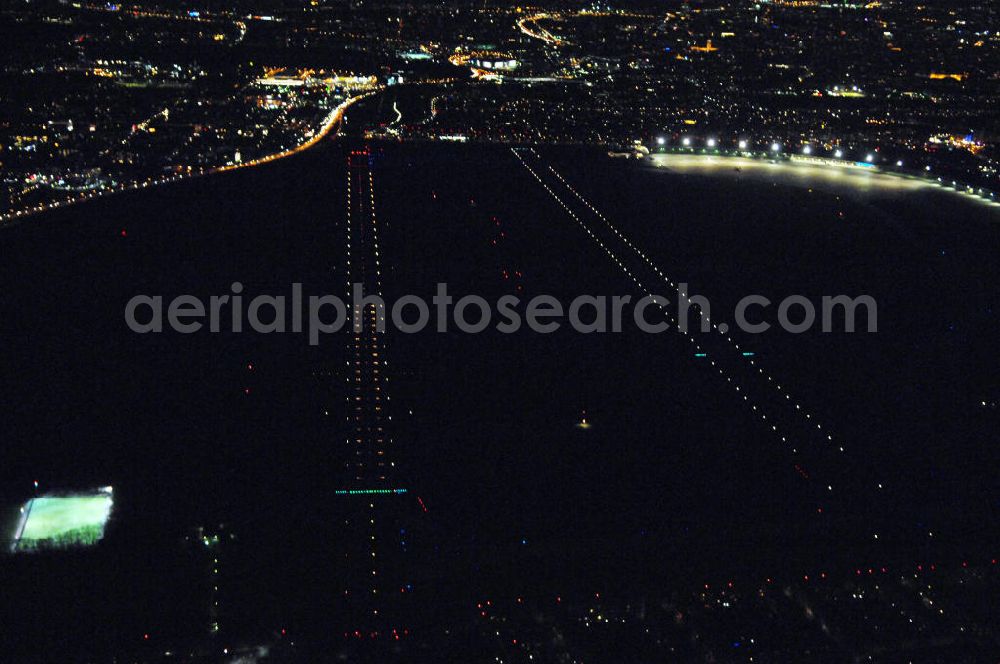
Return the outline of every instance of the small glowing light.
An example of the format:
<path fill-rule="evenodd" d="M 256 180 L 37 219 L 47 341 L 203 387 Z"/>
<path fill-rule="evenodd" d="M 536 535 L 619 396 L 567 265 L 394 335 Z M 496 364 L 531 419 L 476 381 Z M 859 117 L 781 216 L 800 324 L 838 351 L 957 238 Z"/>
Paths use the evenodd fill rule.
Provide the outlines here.
<path fill-rule="evenodd" d="M 776 142 L 771 144 L 771 151 L 776 152 L 780 151 L 781 147 L 779 143 Z"/>
<path fill-rule="evenodd" d="M 690 139 L 691 138 L 686 137 L 682 139 L 682 144 L 685 146 L 689 146 L 691 142 Z"/>
<path fill-rule="evenodd" d="M 926 165 L 925 167 L 925 171 L 929 171 L 931 170 L 931 166 L 930 165 Z"/>
<path fill-rule="evenodd" d="M 656 139 L 658 145 L 663 145 L 667 142 L 665 138 L 661 136 Z"/>
<path fill-rule="evenodd" d="M 746 149 L 748 144 L 746 140 L 740 140 L 738 144 L 739 148 L 742 150 Z"/>
<path fill-rule="evenodd" d="M 807 145 L 802 148 L 802 153 L 807 155 L 811 154 L 811 146 Z"/>
<path fill-rule="evenodd" d="M 716 139 L 712 138 L 708 138 L 707 145 L 710 147 L 715 147 L 716 145 Z"/>
<path fill-rule="evenodd" d="M 896 165 L 898 167 L 902 167 L 903 165 L 903 161 L 901 160 L 897 160 Z"/>
<path fill-rule="evenodd" d="M 838 149 L 837 149 L 834 154 L 835 157 L 839 159 L 840 158 L 842 158 L 843 154 L 842 150 Z"/>
<path fill-rule="evenodd" d="M 874 162 L 874 155 L 870 153 L 866 155 L 865 161 L 869 163 Z"/>

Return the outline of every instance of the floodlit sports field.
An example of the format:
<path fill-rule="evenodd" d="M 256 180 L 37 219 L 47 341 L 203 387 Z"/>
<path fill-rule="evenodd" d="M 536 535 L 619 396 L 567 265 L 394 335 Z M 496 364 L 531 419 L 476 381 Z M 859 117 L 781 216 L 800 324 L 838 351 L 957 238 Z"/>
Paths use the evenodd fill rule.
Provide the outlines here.
<path fill-rule="evenodd" d="M 101 539 L 113 505 L 112 491 L 109 487 L 93 493 L 73 495 L 50 495 L 33 498 L 24 505 L 14 538 L 13 551 L 33 550 L 39 548 L 59 547 L 94 544 Z"/>

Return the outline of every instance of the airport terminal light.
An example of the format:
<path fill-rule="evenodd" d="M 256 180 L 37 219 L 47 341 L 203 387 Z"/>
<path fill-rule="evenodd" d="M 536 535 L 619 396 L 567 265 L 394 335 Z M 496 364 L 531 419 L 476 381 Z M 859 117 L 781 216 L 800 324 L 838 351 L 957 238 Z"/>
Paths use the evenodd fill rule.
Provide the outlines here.
<path fill-rule="evenodd" d="M 838 159 L 843 157 L 843 153 L 842 150 L 838 149 L 837 149 L 834 154 L 835 157 L 838 158 Z"/>
<path fill-rule="evenodd" d="M 869 153 L 870 154 L 866 155 L 865 161 L 869 163 L 875 162 L 874 161 L 874 155 Z"/>
<path fill-rule="evenodd" d="M 661 137 L 657 137 L 656 141 L 658 145 L 662 146 L 666 143 L 666 139 L 664 137 L 660 136 Z"/>
<path fill-rule="evenodd" d="M 780 151 L 781 147 L 779 143 L 776 142 L 771 144 L 771 151 L 776 152 Z"/>
<path fill-rule="evenodd" d="M 716 145 L 716 139 L 712 138 L 708 138 L 707 145 L 710 147 L 715 147 Z"/>
<path fill-rule="evenodd" d="M 811 146 L 807 145 L 802 148 L 802 153 L 806 155 L 812 154 L 811 153 Z"/>
<path fill-rule="evenodd" d="M 897 160 L 896 165 L 898 167 L 902 167 L 903 165 L 903 161 L 901 160 Z"/>
<path fill-rule="evenodd" d="M 744 150 L 746 149 L 748 144 L 746 140 L 740 140 L 738 144 L 740 150 Z"/>
<path fill-rule="evenodd" d="M 685 146 L 689 146 L 691 142 L 690 138 L 686 137 L 685 136 L 682 140 L 682 144 Z"/>

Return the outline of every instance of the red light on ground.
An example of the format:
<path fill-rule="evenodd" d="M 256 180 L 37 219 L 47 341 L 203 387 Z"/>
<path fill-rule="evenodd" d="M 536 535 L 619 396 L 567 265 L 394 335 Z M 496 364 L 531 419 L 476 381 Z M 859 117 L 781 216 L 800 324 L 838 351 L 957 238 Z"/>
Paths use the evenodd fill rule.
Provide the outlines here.
<path fill-rule="evenodd" d="M 148 633 L 147 633 L 143 635 L 143 639 L 145 640 L 149 640 L 150 637 Z"/>
<path fill-rule="evenodd" d="M 127 237 L 127 230 L 125 229 L 121 229 L 120 234 L 121 237 Z"/>

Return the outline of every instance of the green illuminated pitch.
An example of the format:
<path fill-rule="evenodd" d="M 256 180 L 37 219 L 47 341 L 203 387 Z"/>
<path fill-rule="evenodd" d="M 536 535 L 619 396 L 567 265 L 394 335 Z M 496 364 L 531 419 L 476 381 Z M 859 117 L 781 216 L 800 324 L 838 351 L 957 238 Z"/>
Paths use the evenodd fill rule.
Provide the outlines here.
<path fill-rule="evenodd" d="M 14 538 L 13 551 L 27 551 L 43 548 L 61 548 L 73 546 L 91 546 L 101 539 L 113 505 L 111 487 L 93 493 L 73 495 L 49 495 L 33 498 L 24 505 Z"/>

